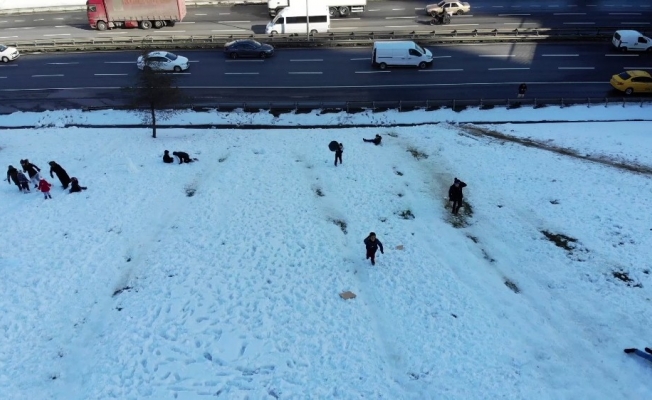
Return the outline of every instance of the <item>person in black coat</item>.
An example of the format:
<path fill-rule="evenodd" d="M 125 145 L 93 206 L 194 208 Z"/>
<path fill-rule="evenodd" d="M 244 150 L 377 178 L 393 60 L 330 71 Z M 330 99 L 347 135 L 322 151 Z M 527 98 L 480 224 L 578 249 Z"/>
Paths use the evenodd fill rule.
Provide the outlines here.
<path fill-rule="evenodd" d="M 54 174 L 56 174 L 58 178 L 64 189 L 67 189 L 71 181 L 70 177 L 67 173 L 59 164 L 54 161 L 49 161 L 50 169 L 50 175 L 52 179 Z"/>
<path fill-rule="evenodd" d="M 22 189 L 21 188 L 18 177 L 18 170 L 14 167 L 11 165 L 8 166 L 7 176 L 7 180 L 10 185 L 12 182 L 17 186 L 20 191 Z"/>
<path fill-rule="evenodd" d="M 173 157 L 169 155 L 169 151 L 165 149 L 163 157 L 163 162 L 166 163 L 172 163 L 174 162 L 174 158 Z"/>
<path fill-rule="evenodd" d="M 367 238 L 364 239 L 364 243 L 366 247 L 366 259 L 371 259 L 371 264 L 375 266 L 375 255 L 377 250 L 380 249 L 382 255 L 384 251 L 382 243 L 376 238 L 376 234 L 371 231 Z"/>
<path fill-rule="evenodd" d="M 19 189 L 25 193 L 30 192 L 29 183 L 29 182 L 28 178 L 20 171 L 17 172 L 19 184 Z"/>
<path fill-rule="evenodd" d="M 467 186 L 465 183 L 456 178 L 455 177 L 454 183 L 449 189 L 449 201 L 452 202 L 452 213 L 457 216 L 460 206 L 461 208 L 463 198 L 463 194 L 462 189 Z"/>
<path fill-rule="evenodd" d="M 342 143 L 338 143 L 338 146 L 335 151 L 335 160 L 334 165 L 336 166 L 338 165 L 338 161 L 339 159 L 339 163 L 342 164 L 342 158 L 344 147 Z"/>
<path fill-rule="evenodd" d="M 40 181 L 40 168 L 35 165 L 30 163 L 28 159 L 23 159 L 25 160 L 21 160 L 21 164 L 23 171 L 27 173 L 29 177 L 31 182 L 36 186 L 33 187 L 37 188 Z"/>
<path fill-rule="evenodd" d="M 70 187 L 69 193 L 82 192 L 80 191 L 87 190 L 87 187 L 81 187 L 76 177 L 73 177 L 71 180 L 71 189 Z"/>
<path fill-rule="evenodd" d="M 527 90 L 527 86 L 526 83 L 523 83 L 519 85 L 518 94 L 518 98 L 523 98 L 525 95 Z"/>
<path fill-rule="evenodd" d="M 175 152 L 171 153 L 175 156 L 178 157 L 179 161 L 179 164 L 186 163 L 190 163 L 197 160 L 195 157 L 194 159 L 190 158 L 190 157 L 188 153 L 175 151 Z"/>
<path fill-rule="evenodd" d="M 369 143 L 373 143 L 376 145 L 380 145 L 382 140 L 382 137 L 378 134 L 377 133 L 374 139 L 364 139 L 363 137 L 363 141 Z"/>

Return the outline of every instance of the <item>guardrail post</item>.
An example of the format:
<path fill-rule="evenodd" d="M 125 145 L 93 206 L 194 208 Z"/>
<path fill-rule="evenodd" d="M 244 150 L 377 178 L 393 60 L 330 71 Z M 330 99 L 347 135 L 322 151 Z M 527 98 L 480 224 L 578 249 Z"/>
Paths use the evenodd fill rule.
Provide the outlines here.
<path fill-rule="evenodd" d="M 375 101 L 372 101 L 372 110 L 374 110 L 375 112 L 376 108 L 375 105 Z"/>
<path fill-rule="evenodd" d="M 483 106 L 483 99 L 481 98 L 479 102 L 479 107 L 482 108 Z"/>
<path fill-rule="evenodd" d="M 626 100 L 624 96 L 623 99 L 623 103 L 622 107 L 624 108 L 626 104 Z"/>
<path fill-rule="evenodd" d="M 591 99 L 589 98 L 587 98 L 587 108 L 590 108 L 591 104 Z"/>
<path fill-rule="evenodd" d="M 535 96 L 534 101 L 534 108 L 538 107 L 537 106 L 537 99 Z"/>
<path fill-rule="evenodd" d="M 402 109 L 402 101 L 399 101 L 399 110 L 401 113 Z"/>
<path fill-rule="evenodd" d="M 561 100 L 560 107 L 564 108 L 562 107 L 564 107 L 564 102 L 562 97 Z"/>
<path fill-rule="evenodd" d="M 608 98 L 605 97 L 605 108 L 609 107 L 608 106 Z"/>
<path fill-rule="evenodd" d="M 426 109 L 427 109 L 431 108 L 429 106 L 429 100 L 426 100 Z"/>
<path fill-rule="evenodd" d="M 349 103 L 348 101 L 344 104 L 346 104 L 346 112 L 349 113 Z"/>
<path fill-rule="evenodd" d="M 454 100 L 453 98 L 453 105 L 452 109 L 455 110 L 456 102 L 455 98 Z"/>

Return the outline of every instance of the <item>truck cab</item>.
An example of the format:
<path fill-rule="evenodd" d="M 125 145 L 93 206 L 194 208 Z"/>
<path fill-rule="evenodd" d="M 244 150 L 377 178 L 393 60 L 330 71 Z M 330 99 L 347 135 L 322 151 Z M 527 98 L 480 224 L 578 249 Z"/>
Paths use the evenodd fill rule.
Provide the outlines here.
<path fill-rule="evenodd" d="M 90 26 L 93 29 L 104 30 L 107 28 L 106 23 L 107 19 L 107 14 L 102 0 L 89 0 L 86 2 L 87 10 L 87 15 Z M 98 20 L 100 22 L 100 26 L 104 24 L 104 29 L 98 28 Z"/>

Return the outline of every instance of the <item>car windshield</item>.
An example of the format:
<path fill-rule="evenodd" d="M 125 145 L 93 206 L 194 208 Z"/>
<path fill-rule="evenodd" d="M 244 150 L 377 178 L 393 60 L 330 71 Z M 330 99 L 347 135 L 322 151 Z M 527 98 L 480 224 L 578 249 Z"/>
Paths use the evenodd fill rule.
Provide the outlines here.
<path fill-rule="evenodd" d="M 172 53 L 166 53 L 165 57 L 170 60 L 173 61 L 177 59 L 178 57 L 178 56 Z"/>
<path fill-rule="evenodd" d="M 7 46 L 1 45 L 0 46 L 0 51 L 5 51 L 7 48 Z"/>
<path fill-rule="evenodd" d="M 280 14 L 278 15 L 273 19 L 271 23 L 273 24 L 271 25 L 276 25 L 278 20 L 283 17 Z"/>
<path fill-rule="evenodd" d="M 415 44 L 415 48 L 423 54 L 426 54 L 426 51 L 421 47 L 417 44 Z"/>
<path fill-rule="evenodd" d="M 255 47 L 260 47 L 262 46 L 261 43 L 254 40 L 252 40 L 248 43 L 250 43 Z"/>
<path fill-rule="evenodd" d="M 629 80 L 631 77 L 631 75 L 627 72 L 623 72 L 618 75 L 622 80 Z"/>
<path fill-rule="evenodd" d="M 446 0 L 442 1 L 437 4 L 437 6 L 442 7 L 446 4 Z"/>

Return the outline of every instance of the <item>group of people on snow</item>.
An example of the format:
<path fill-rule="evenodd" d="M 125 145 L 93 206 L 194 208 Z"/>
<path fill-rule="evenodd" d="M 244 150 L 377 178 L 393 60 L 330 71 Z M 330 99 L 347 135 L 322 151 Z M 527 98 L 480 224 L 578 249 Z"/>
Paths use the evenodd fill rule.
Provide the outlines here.
<path fill-rule="evenodd" d="M 50 192 L 52 185 L 46 179 L 41 176 L 41 169 L 27 159 L 20 160 L 21 169 L 20 170 L 11 165 L 8 166 L 7 175 L 7 181 L 10 185 L 13 182 L 21 192 L 26 193 L 31 192 L 30 187 L 30 181 L 34 186 L 34 188 L 43 193 L 45 199 L 52 199 Z M 76 177 L 70 177 L 63 167 L 54 161 L 49 161 L 51 179 L 56 174 L 65 191 L 70 186 L 69 193 L 80 192 L 88 188 L 82 187 Z M 26 172 L 29 180 L 25 175 Z"/>
<path fill-rule="evenodd" d="M 196 158 L 191 158 L 188 153 L 184 152 L 178 151 L 173 152 L 171 157 L 168 150 L 164 150 L 163 161 L 165 163 L 175 163 L 175 157 L 177 161 L 178 159 L 178 164 L 191 163 L 199 160 Z"/>

